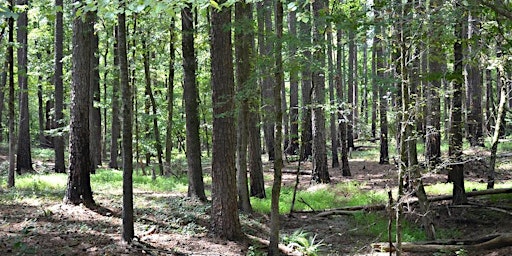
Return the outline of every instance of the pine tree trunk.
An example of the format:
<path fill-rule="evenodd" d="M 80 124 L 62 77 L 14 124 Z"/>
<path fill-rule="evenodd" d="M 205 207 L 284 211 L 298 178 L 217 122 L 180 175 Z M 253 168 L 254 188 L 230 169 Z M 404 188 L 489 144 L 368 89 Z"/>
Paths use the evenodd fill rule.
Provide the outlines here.
<path fill-rule="evenodd" d="M 242 233 L 239 218 L 239 212 L 237 207 L 236 174 L 235 162 L 236 144 L 236 139 L 235 122 L 233 114 L 235 109 L 234 102 L 234 82 L 232 53 L 231 32 L 228 28 L 231 24 L 231 9 L 227 7 L 220 10 L 213 10 L 211 16 L 211 61 L 212 79 L 213 127 L 212 177 L 211 229 L 213 233 L 222 238 L 233 240 L 239 239 Z M 219 5 L 225 2 L 220 0 Z"/>
<path fill-rule="evenodd" d="M 298 73 L 296 68 L 292 67 L 289 72 L 290 86 L 290 106 L 289 110 L 290 120 L 290 127 L 289 142 L 288 146 L 285 150 L 285 154 L 293 155 L 297 154 L 299 149 L 299 108 L 298 101 L 299 97 L 298 78 Z M 297 38 L 297 30 L 296 26 L 297 20 L 295 11 L 288 11 L 288 32 L 291 38 Z M 297 44 L 292 42 L 288 43 L 289 58 L 294 62 L 299 61 L 296 57 L 297 49 Z M 298 66 L 298 63 L 294 64 Z"/>
<path fill-rule="evenodd" d="M 482 75 L 478 64 L 478 60 L 470 57 L 470 63 L 467 67 L 467 90 L 469 95 L 467 107 L 468 107 L 468 139 L 471 146 L 484 146 L 482 118 Z M 468 52 L 469 56 L 479 55 L 475 52 L 479 49 L 480 42 L 477 38 L 479 38 L 479 29 L 480 23 L 477 17 L 474 17 L 475 13 L 470 13 L 468 16 Z"/>
<path fill-rule="evenodd" d="M 328 77 L 329 99 L 329 103 L 332 108 L 336 104 L 335 97 L 334 87 L 335 87 L 333 75 L 334 70 L 333 55 L 333 40 L 332 31 L 330 27 L 327 33 L 327 50 L 328 72 Z M 338 150 L 338 141 L 336 120 L 336 113 L 333 111 L 331 111 L 330 118 L 330 127 L 331 147 L 332 163 L 332 167 L 335 168 L 339 167 Z"/>
<path fill-rule="evenodd" d="M 119 52 L 119 41 L 118 26 L 114 26 L 114 37 L 115 41 L 113 46 L 114 48 L 114 56 L 113 63 L 116 68 L 114 70 L 112 86 L 112 100 L 111 98 L 112 106 L 111 135 L 109 167 L 116 169 L 118 168 L 118 164 L 119 148 L 118 141 L 120 137 L 121 133 L 121 125 L 120 116 L 119 101 L 120 97 L 119 93 L 120 89 Z"/>
<path fill-rule="evenodd" d="M 28 22 L 27 9 L 18 14 L 17 23 L 17 42 L 18 46 L 17 51 L 17 68 L 19 91 L 19 114 L 16 162 L 16 171 L 19 175 L 29 172 L 34 172 L 32 165 L 31 148 L 30 125 L 28 89 L 28 27 Z M 28 0 L 18 0 L 16 4 L 22 6 L 28 4 Z"/>
<path fill-rule="evenodd" d="M 239 100 L 237 136 L 237 179 L 238 199 L 239 207 L 243 212 L 248 213 L 252 212 L 249 196 L 248 179 L 247 175 L 248 171 L 247 160 L 248 140 L 249 134 L 248 129 L 249 119 L 249 102 L 253 96 L 250 91 L 253 87 L 250 77 L 253 73 L 252 64 L 253 60 L 254 38 L 254 32 L 252 28 L 252 3 L 238 2 L 235 6 L 235 20 L 238 26 L 235 29 L 235 41 L 236 73 L 236 83 L 238 86 L 237 91 L 240 96 Z"/>
<path fill-rule="evenodd" d="M 7 50 L 8 74 L 9 93 L 8 106 L 8 120 L 9 142 L 9 163 L 8 178 L 7 182 L 8 187 L 15 187 L 15 148 L 16 144 L 14 124 L 15 114 L 15 107 L 14 68 L 14 32 L 14 18 L 12 17 L 8 19 L 8 43 Z M 9 10 L 12 12 L 14 11 L 14 0 L 10 0 Z"/>
<path fill-rule="evenodd" d="M 56 10 L 61 9 L 61 11 L 56 11 L 54 47 L 55 47 L 55 72 L 54 76 L 55 96 L 55 128 L 58 129 L 58 134 L 54 135 L 55 166 L 55 172 L 60 173 L 65 173 L 66 171 L 64 155 L 64 138 L 62 129 L 64 125 L 63 114 L 63 100 L 64 96 L 63 79 L 63 65 L 62 61 L 63 55 L 63 43 L 64 39 L 63 18 L 63 0 L 56 0 L 55 2 Z"/>
<path fill-rule="evenodd" d="M 282 131 L 283 125 L 283 115 L 281 106 L 282 96 L 280 92 L 284 86 L 282 52 L 283 22 L 283 7 L 282 2 L 278 1 L 275 4 L 275 20 L 277 40 L 275 46 L 275 75 L 276 85 L 274 88 L 275 124 L 276 122 L 275 147 L 274 178 L 272 188 L 271 213 L 270 236 L 269 242 L 270 240 L 268 255 L 271 256 L 276 256 L 281 255 L 278 246 L 280 241 L 279 236 L 280 223 L 279 202 L 282 181 L 283 155 L 282 145 L 283 137 Z"/>
<path fill-rule="evenodd" d="M 64 202 L 77 205 L 82 203 L 88 207 L 94 206 L 94 203 L 90 182 L 90 175 L 92 167 L 90 155 L 89 138 L 89 90 L 91 81 L 91 77 L 90 73 L 93 30 L 93 13 L 86 12 L 84 17 L 76 16 L 73 22 L 73 68 L 72 72 L 73 80 L 71 88 L 70 145 L 69 149 L 70 153 L 68 182 L 64 200 Z M 77 11 L 75 6 L 74 13 Z M 77 1 L 78 5 L 81 2 Z"/>
<path fill-rule="evenodd" d="M 169 33 L 170 40 L 169 38 L 169 71 L 167 89 L 167 118 L 165 146 L 165 161 L 167 165 L 170 168 L 172 156 L 173 141 L 173 137 L 172 133 L 173 125 L 174 101 L 174 83 L 175 71 L 174 67 L 175 57 L 175 47 L 174 43 L 175 37 L 175 22 L 174 18 L 172 18 Z"/>
<path fill-rule="evenodd" d="M 467 199 L 465 194 L 463 164 L 461 162 L 463 139 L 462 106 L 463 72 L 463 49 L 460 40 L 457 40 L 454 44 L 454 74 L 455 76 L 452 84 L 451 113 L 449 149 L 449 156 L 454 163 L 452 164 L 448 174 L 448 180 L 453 183 L 453 204 L 461 204 L 466 203 Z M 463 38 L 462 20 L 458 20 L 455 24 L 455 36 L 460 39 Z M 456 0 L 455 7 L 457 11 L 462 11 L 462 3 Z"/>
<path fill-rule="evenodd" d="M 342 176 L 351 176 L 351 174 L 348 159 L 348 154 L 347 131 L 347 126 L 348 120 L 345 115 L 347 111 L 346 106 L 343 102 L 344 102 L 343 88 L 342 83 L 342 76 L 337 74 L 336 79 L 336 89 L 338 109 L 338 126 L 339 140 L 341 148 L 341 156 Z M 336 53 L 337 65 L 336 69 L 339 73 L 342 69 L 342 56 L 343 54 L 342 33 L 341 29 L 338 29 L 336 38 L 337 44 L 337 49 Z"/>
<path fill-rule="evenodd" d="M 304 161 L 308 159 L 312 154 L 312 117 L 311 108 L 312 84 L 311 77 L 312 77 L 310 65 L 303 65 L 301 71 L 301 88 L 302 104 L 301 127 L 302 131 L 301 136 L 301 142 L 304 149 L 302 150 L 300 159 Z M 308 46 L 311 42 L 311 19 L 306 22 L 301 22 L 299 28 L 299 41 L 303 42 Z M 308 61 L 312 58 L 310 50 L 307 47 L 303 52 L 303 58 Z M 310 18 L 310 14 L 309 7 L 303 7 L 299 9 L 306 17 Z"/>
<path fill-rule="evenodd" d="M 133 172 L 132 129 L 133 122 L 132 121 L 133 114 L 132 103 L 132 89 L 129 83 L 129 76 L 127 54 L 127 41 L 125 15 L 125 7 L 123 2 L 119 8 L 123 11 L 118 14 L 118 51 L 120 83 L 122 94 L 122 108 L 121 112 L 123 122 L 122 125 L 122 134 L 123 182 L 123 197 L 122 220 L 122 237 L 123 241 L 130 243 L 135 236 L 134 231 L 133 190 L 133 182 L 132 178 Z"/>
<path fill-rule="evenodd" d="M 323 29 L 325 29 L 325 23 L 320 13 L 325 7 L 325 2 L 322 0 L 317 0 L 313 4 L 313 44 L 321 47 L 316 48 L 313 54 L 314 61 L 317 63 L 318 67 L 312 70 L 312 89 L 313 93 L 312 102 L 313 108 L 312 113 L 313 148 L 313 180 L 320 183 L 329 183 L 330 179 L 327 162 L 325 116 L 324 110 L 322 106 L 325 104 L 325 76 L 324 72 L 321 68 L 325 65 L 325 50 L 323 46 L 325 42 L 323 35 Z"/>
<path fill-rule="evenodd" d="M 348 120 L 347 129 L 347 141 L 349 149 L 354 148 L 354 125 L 355 121 L 354 118 L 354 113 L 355 113 L 354 109 L 357 109 L 357 105 L 354 101 L 354 97 L 355 81 L 358 78 L 353 74 L 357 71 L 354 70 L 355 64 L 354 66 L 355 61 L 354 59 L 355 55 L 354 51 L 356 51 L 354 39 L 354 31 L 350 29 L 349 33 L 348 46 L 349 50 L 348 57 L 348 71 L 347 100 L 350 110 L 347 116 Z"/>
<path fill-rule="evenodd" d="M 384 70 L 386 67 L 384 49 L 384 44 L 381 38 L 384 36 L 384 32 L 380 24 L 378 23 L 382 22 L 384 16 L 383 11 L 377 6 L 381 6 L 381 1 L 375 5 L 376 7 L 375 11 L 377 24 L 376 27 L 376 39 L 374 47 L 376 48 L 376 67 L 377 71 L 376 78 L 376 82 L 378 83 L 379 109 L 380 138 L 380 147 L 379 164 L 389 164 L 388 134 L 388 123 L 387 118 L 388 98 L 385 81 L 385 74 Z"/>
<path fill-rule="evenodd" d="M 101 165 L 102 156 L 101 155 L 102 151 L 101 146 L 101 111 L 99 106 L 100 100 L 100 85 L 99 62 L 98 48 L 99 44 L 99 39 L 97 35 L 93 35 L 92 41 L 93 43 L 91 54 L 91 65 L 90 70 L 91 80 L 89 98 L 89 118 L 90 140 L 90 148 L 92 165 L 93 165 L 92 173 L 94 173 L 97 166 Z"/>
<path fill-rule="evenodd" d="M 199 133 L 199 123 L 198 102 L 199 96 L 195 76 L 196 74 L 194 38 L 194 26 L 191 5 L 187 5 L 182 11 L 182 40 L 183 62 L 184 78 L 183 87 L 184 89 L 183 98 L 185 102 L 186 124 L 186 151 L 188 171 L 188 191 L 187 195 L 190 197 L 195 197 L 202 201 L 206 201 L 206 196 L 204 192 L 204 188 L 203 175 L 201 161 L 201 147 Z"/>

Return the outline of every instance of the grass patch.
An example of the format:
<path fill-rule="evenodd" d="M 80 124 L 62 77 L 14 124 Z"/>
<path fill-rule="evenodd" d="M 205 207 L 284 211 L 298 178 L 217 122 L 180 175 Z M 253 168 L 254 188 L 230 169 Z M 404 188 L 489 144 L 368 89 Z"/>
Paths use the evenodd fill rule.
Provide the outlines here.
<path fill-rule="evenodd" d="M 338 183 L 336 186 L 328 185 L 319 185 L 313 186 L 306 190 L 301 190 L 297 191 L 296 200 L 294 210 L 313 210 L 306 204 L 308 204 L 315 210 L 322 210 L 347 206 L 366 205 L 384 203 L 387 196 L 384 192 L 362 191 L 359 188 L 359 183 L 357 182 Z M 281 192 L 279 209 L 282 214 L 288 213 L 290 209 L 293 196 L 293 188 L 287 186 L 282 188 Z M 266 213 L 270 213 L 270 207 L 271 201 L 270 197 L 271 193 L 271 188 L 267 188 L 266 191 L 268 197 L 264 199 L 255 198 L 251 198 L 251 203 L 255 212 Z"/>
<path fill-rule="evenodd" d="M 133 184 L 134 188 L 144 190 L 159 192 L 173 191 L 182 192 L 186 192 L 188 184 L 187 178 L 186 176 L 174 177 L 163 177 L 159 176 L 154 180 L 149 176 L 138 175 L 134 173 L 133 178 Z M 109 169 L 98 169 L 95 175 L 91 175 L 91 183 L 93 190 L 104 190 L 108 191 L 112 189 L 122 189 L 122 171 Z"/>

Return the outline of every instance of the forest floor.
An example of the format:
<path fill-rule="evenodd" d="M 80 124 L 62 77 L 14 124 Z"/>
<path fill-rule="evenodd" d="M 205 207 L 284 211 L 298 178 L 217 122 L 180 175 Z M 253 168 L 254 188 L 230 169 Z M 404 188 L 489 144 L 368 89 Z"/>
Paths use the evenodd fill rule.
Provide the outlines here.
<path fill-rule="evenodd" d="M 264 250 L 263 245 L 248 239 L 238 242 L 219 240 L 209 235 L 209 205 L 186 198 L 185 194 L 176 192 L 158 192 L 135 188 L 135 230 L 137 238 L 132 246 L 121 243 L 121 202 L 122 194 L 120 185 L 111 188 L 95 191 L 94 198 L 99 207 L 92 209 L 62 204 L 63 191 L 50 190 L 42 194 L 32 191 L 17 191 L 14 198 L 6 199 L 6 191 L 0 192 L 0 255 L 257 255 Z M 367 231 L 372 223 L 363 225 L 354 220 L 353 215 L 338 215 L 327 217 L 317 217 L 315 213 L 294 213 L 293 216 L 282 215 L 282 232 L 290 234 L 296 230 L 301 229 L 316 236 L 315 241 L 323 243 L 319 255 L 389 255 L 389 253 L 373 253 L 370 244 L 376 242 L 386 242 L 386 229 L 378 236 Z M 455 230 L 453 239 L 469 239 L 495 233 L 512 232 L 512 196 L 502 197 L 498 200 L 492 200 L 487 196 L 470 198 L 470 202 L 484 207 L 453 207 L 447 202 L 434 203 L 431 207 L 435 214 L 437 227 L 448 230 Z M 387 190 L 396 186 L 396 167 L 392 165 L 380 165 L 374 161 L 352 158 L 350 164 L 352 177 L 342 177 L 339 169 L 330 169 L 333 184 L 359 180 L 360 189 L 372 191 Z M 241 219 L 244 232 L 264 239 L 268 238 L 269 217 L 264 214 L 255 214 L 251 217 L 242 215 Z M 485 182 L 483 167 L 477 161 L 465 164 L 466 181 Z M 498 168 L 498 181 L 512 181 L 512 171 L 507 163 L 512 161 L 501 159 L 502 168 Z M 442 170 L 437 173 L 430 173 L 424 176 L 425 184 L 445 183 L 447 175 Z M 512 255 L 512 247 L 486 252 L 464 252 L 464 255 Z M 322 189 L 322 185 L 311 184 L 311 175 L 301 175 L 299 189 Z M 286 186 L 293 186 L 296 174 L 284 173 L 282 183 Z M 416 214 L 408 214 L 407 220 L 414 225 L 421 225 Z M 296 163 L 286 163 L 286 169 L 290 171 L 296 170 Z M 301 170 L 311 170 L 311 163 L 305 163 Z M 501 213 L 492 209 L 488 205 L 507 210 Z M 488 152 L 469 152 L 468 154 L 484 155 Z M 265 175 L 271 175 L 269 164 Z M 2 165 L 0 171 L 4 173 L 6 165 Z M 447 252 L 435 255 L 454 255 Z M 5 157 L 1 157 L 0 162 L 5 161 Z M 376 214 L 387 214 L 383 211 Z"/>

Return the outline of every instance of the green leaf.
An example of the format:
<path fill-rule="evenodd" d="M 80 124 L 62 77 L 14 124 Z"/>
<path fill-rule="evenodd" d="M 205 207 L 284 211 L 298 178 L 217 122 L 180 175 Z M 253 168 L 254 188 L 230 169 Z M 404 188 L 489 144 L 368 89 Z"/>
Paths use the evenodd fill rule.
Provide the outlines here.
<path fill-rule="evenodd" d="M 216 1 L 212 0 L 210 0 L 210 5 L 216 9 L 218 10 L 222 10 L 221 9 L 219 5 Z"/>

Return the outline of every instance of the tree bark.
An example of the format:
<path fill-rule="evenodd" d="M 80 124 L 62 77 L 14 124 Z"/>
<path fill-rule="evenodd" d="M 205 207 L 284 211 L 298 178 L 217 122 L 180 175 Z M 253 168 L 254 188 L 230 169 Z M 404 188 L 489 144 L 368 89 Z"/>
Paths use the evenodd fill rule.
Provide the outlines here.
<path fill-rule="evenodd" d="M 289 57 L 294 64 L 292 64 L 292 67 L 289 72 L 290 88 L 290 106 L 289 110 L 290 120 L 290 129 L 289 142 L 288 146 L 285 150 L 286 154 L 294 155 L 298 153 L 299 147 L 299 107 L 298 103 L 299 95 L 298 81 L 299 83 L 298 71 L 296 68 L 298 60 L 296 57 L 297 49 L 297 43 L 289 42 L 288 45 Z M 288 32 L 290 37 L 295 38 L 297 37 L 297 20 L 295 11 L 288 11 Z"/>
<path fill-rule="evenodd" d="M 234 82 L 232 53 L 231 32 L 228 28 L 231 24 L 231 11 L 229 7 L 223 7 L 221 10 L 213 9 L 211 15 L 211 52 L 213 119 L 213 141 L 212 164 L 212 188 L 211 229 L 213 233 L 222 238 L 233 240 L 238 240 L 241 236 L 241 229 L 238 212 L 237 203 L 235 158 L 236 148 L 235 150 L 236 141 L 235 122 L 233 114 L 235 109 L 234 102 Z M 225 1 L 217 2 L 222 5 Z"/>
<path fill-rule="evenodd" d="M 64 126 L 63 113 L 63 101 L 64 97 L 63 76 L 63 65 L 62 61 L 63 57 L 63 43 L 64 39 L 63 16 L 63 0 L 56 0 L 55 3 L 56 8 L 55 27 L 54 38 L 55 56 L 55 72 L 54 76 L 55 96 L 55 128 L 57 132 L 54 136 L 55 166 L 55 172 L 60 173 L 65 173 L 66 171 L 64 155 L 64 131 L 62 130 Z"/>
<path fill-rule="evenodd" d="M 101 154 L 102 152 L 101 145 L 101 111 L 99 104 L 101 100 L 100 95 L 100 85 L 99 62 L 98 48 L 99 46 L 99 39 L 97 35 L 93 33 L 92 38 L 91 64 L 90 71 L 91 78 L 89 98 L 89 117 L 90 137 L 90 141 L 91 163 L 93 167 L 90 172 L 95 173 L 97 166 L 101 165 L 102 158 Z M 94 14 L 94 19 L 96 19 L 96 14 Z"/>
<path fill-rule="evenodd" d="M 462 105 L 463 60 L 463 48 L 460 40 L 463 38 L 462 20 L 459 19 L 455 24 L 455 36 L 459 39 L 454 44 L 454 78 L 452 82 L 451 112 L 451 116 L 449 148 L 449 157 L 457 164 L 453 164 L 448 174 L 448 180 L 453 183 L 453 204 L 464 204 L 467 200 L 464 187 L 464 178 L 463 165 L 461 161 L 463 141 Z M 455 5 L 456 10 L 462 12 L 462 3 L 456 0 Z"/>
<path fill-rule="evenodd" d="M 336 88 L 338 109 L 338 123 L 339 141 L 341 145 L 341 154 L 342 176 L 351 176 L 350 168 L 348 160 L 348 154 L 347 131 L 347 126 L 348 120 L 345 115 L 346 111 L 345 104 L 343 104 L 344 100 L 342 81 L 342 76 L 337 74 L 336 79 Z M 343 50 L 342 37 L 342 33 L 341 29 L 337 29 L 337 49 L 336 53 L 337 57 L 337 66 L 336 70 L 341 73 L 342 69 L 342 55 Z"/>
<path fill-rule="evenodd" d="M 196 73 L 194 38 L 194 28 L 191 3 L 181 11 L 182 25 L 182 42 L 183 60 L 184 80 L 183 85 L 184 89 L 183 98 L 185 102 L 186 124 L 186 151 L 188 171 L 188 191 L 187 195 L 190 197 L 195 197 L 202 201 L 206 201 L 206 196 L 204 190 L 204 186 L 201 159 L 201 146 L 199 134 L 199 125 L 198 102 L 199 96 L 195 77 Z"/>
<path fill-rule="evenodd" d="M 275 46 L 275 77 L 276 85 L 274 88 L 274 105 L 276 130 L 275 139 L 274 178 L 272 188 L 271 210 L 270 239 L 268 255 L 271 256 L 276 256 L 281 254 L 278 248 L 279 242 L 280 217 L 279 208 L 279 201 L 281 189 L 283 161 L 283 152 L 282 148 L 283 136 L 282 132 L 283 124 L 283 115 L 281 105 L 282 96 L 280 92 L 284 86 L 283 72 L 282 53 L 283 21 L 283 5 L 281 1 L 276 1 L 275 6 L 275 22 L 277 39 Z"/>
<path fill-rule="evenodd" d="M 28 99 L 28 20 L 27 11 L 26 9 L 19 14 L 17 20 L 17 42 L 18 46 L 17 51 L 18 84 L 20 89 L 19 96 L 19 111 L 18 136 L 16 160 L 16 172 L 21 175 L 25 173 L 34 172 L 32 165 L 30 127 L 30 120 Z M 19 5 L 28 5 L 28 0 L 18 0 L 16 4 Z"/>
<path fill-rule="evenodd" d="M 174 17 L 171 21 L 169 32 L 169 71 L 167 89 L 167 123 L 166 128 L 165 161 L 169 168 L 171 164 L 173 143 L 172 134 L 173 124 L 174 102 L 174 83 L 175 71 L 174 67 L 175 57 L 175 31 L 175 22 Z"/>
<path fill-rule="evenodd" d="M 15 187 L 15 150 L 16 142 L 14 125 L 15 113 L 15 109 L 14 66 L 14 32 L 14 18 L 12 17 L 8 19 L 8 41 L 9 43 L 7 47 L 8 76 L 9 89 L 8 110 L 8 119 L 9 141 L 9 163 L 8 178 L 7 182 L 9 187 Z M 14 11 L 14 0 L 10 0 L 9 10 L 12 12 Z"/>
<path fill-rule="evenodd" d="M 313 44 L 321 47 L 316 48 L 313 54 L 314 60 L 318 66 L 312 72 L 312 87 L 313 92 L 312 103 L 312 114 L 313 148 L 313 180 L 320 183 L 330 183 L 330 177 L 328 171 L 326 141 L 325 115 L 323 105 L 325 102 L 325 75 L 322 68 L 325 64 L 325 50 L 323 46 L 325 43 L 324 36 L 325 22 L 321 12 L 325 11 L 325 2 L 322 0 L 317 0 L 313 4 Z"/>
<path fill-rule="evenodd" d="M 333 37 L 332 33 L 333 33 L 331 27 L 327 33 L 327 50 L 328 72 L 328 77 L 329 99 L 330 109 L 334 107 L 336 103 L 335 98 L 335 91 L 334 93 L 335 82 L 333 76 L 333 72 L 335 72 L 334 68 L 333 57 Z M 335 168 L 339 167 L 338 150 L 338 143 L 339 139 L 338 138 L 336 120 L 337 122 L 336 116 L 336 112 L 330 110 L 330 127 L 331 147 L 332 163 L 332 167 Z"/>
<path fill-rule="evenodd" d="M 249 102 L 253 96 L 250 90 L 254 87 L 249 83 L 252 83 L 250 78 L 253 73 L 253 53 L 254 45 L 253 41 L 254 37 L 254 33 L 252 25 L 252 3 L 240 2 L 235 4 L 235 20 L 237 25 L 235 28 L 235 41 L 236 73 L 236 80 L 239 103 L 238 115 L 237 140 L 237 178 L 238 202 L 240 210 L 246 213 L 252 213 L 252 208 L 250 202 L 249 196 L 248 179 L 247 174 L 248 172 L 247 159 L 248 139 L 249 135 L 248 128 L 249 106 Z"/>
<path fill-rule="evenodd" d="M 312 154 L 312 116 L 311 109 L 312 83 L 311 79 L 312 75 L 311 70 L 311 66 L 306 63 L 301 66 L 301 89 L 302 103 L 301 110 L 302 108 L 301 123 L 302 128 L 301 137 L 301 142 L 304 148 L 301 153 L 300 160 L 306 161 Z M 298 9 L 308 18 L 306 22 L 300 22 L 299 31 L 299 40 L 308 46 L 311 44 L 311 17 L 309 3 L 305 6 Z M 305 62 L 309 62 L 312 58 L 310 49 L 306 47 L 303 52 L 303 57 Z"/>
<path fill-rule="evenodd" d="M 381 37 L 384 37 L 384 33 L 382 27 L 378 24 L 383 21 L 383 13 L 379 6 L 381 6 L 381 0 L 376 6 L 375 10 L 377 23 L 376 28 L 376 35 L 377 35 L 375 44 L 376 50 L 376 65 L 377 73 L 376 82 L 378 83 L 379 103 L 379 114 L 380 136 L 380 145 L 379 164 L 389 164 L 388 134 L 388 123 L 387 118 L 388 98 L 386 86 L 385 81 L 384 82 L 386 73 L 384 71 L 386 67 L 384 51 L 384 44 L 382 41 Z"/>
<path fill-rule="evenodd" d="M 113 46 L 114 48 L 114 56 L 113 63 L 115 67 L 113 76 L 112 89 L 112 100 L 111 98 L 112 106 L 111 135 L 109 167 L 117 170 L 118 166 L 119 147 L 118 143 L 121 133 L 121 127 L 119 103 L 120 95 L 119 96 L 120 82 L 119 57 L 119 41 L 118 26 L 114 26 L 114 37 L 115 41 Z"/>
<path fill-rule="evenodd" d="M 81 203 L 88 207 L 94 206 L 94 203 L 90 181 L 90 176 L 92 165 L 91 163 L 89 141 L 89 94 L 91 79 L 90 73 L 93 29 L 93 14 L 90 12 L 85 12 L 83 17 L 79 16 L 75 17 L 73 23 L 73 64 L 72 75 L 73 79 L 71 89 L 70 144 L 69 148 L 70 152 L 68 181 L 64 201 L 66 203 L 77 205 Z M 76 14 L 77 10 L 75 6 L 74 13 Z M 80 0 L 75 1 L 80 4 Z"/>
<path fill-rule="evenodd" d="M 489 163 L 488 180 L 487 185 L 487 189 L 491 189 L 494 188 L 495 179 L 495 175 L 496 155 L 499 141 L 500 131 L 502 129 L 505 127 L 504 122 L 505 122 L 506 108 L 507 95 L 506 88 L 502 87 L 500 91 L 500 99 L 499 103 L 495 129 L 494 132 L 491 143 L 491 153 Z"/>

